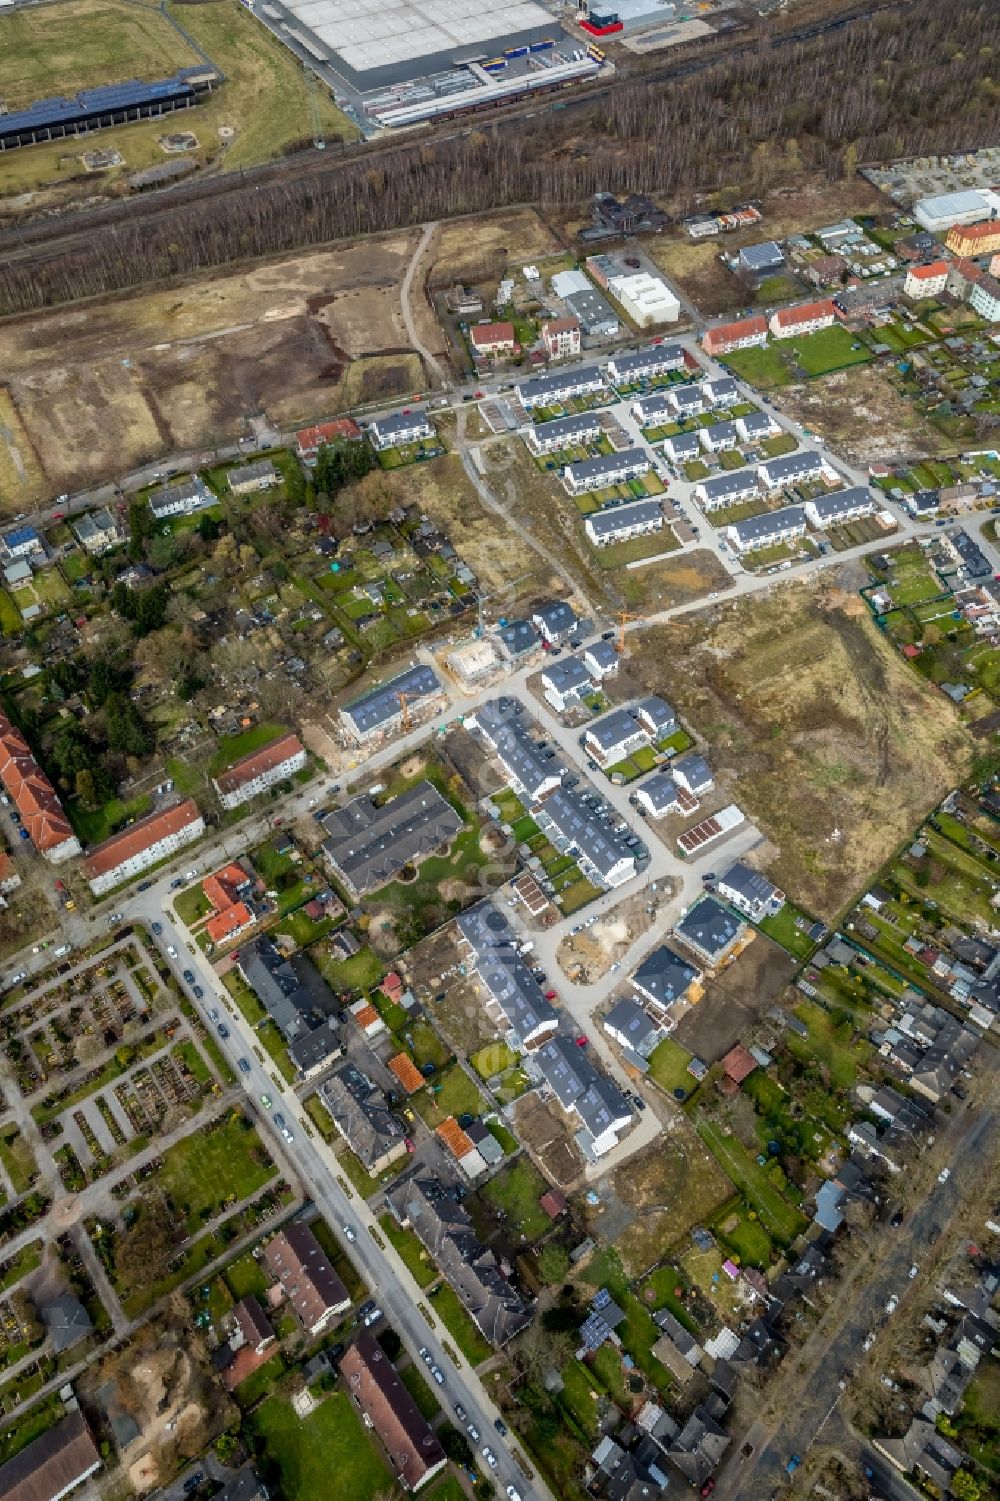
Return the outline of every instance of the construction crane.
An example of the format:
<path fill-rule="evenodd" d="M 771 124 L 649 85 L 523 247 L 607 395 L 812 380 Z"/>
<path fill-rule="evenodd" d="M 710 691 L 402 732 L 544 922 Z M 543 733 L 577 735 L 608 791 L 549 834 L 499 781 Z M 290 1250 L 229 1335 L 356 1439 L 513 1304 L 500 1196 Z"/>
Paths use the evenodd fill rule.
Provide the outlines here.
<path fill-rule="evenodd" d="M 401 713 L 401 726 L 404 731 L 409 731 L 412 726 L 412 721 L 409 709 L 409 696 L 404 692 L 398 692 L 397 697 L 399 701 Z"/>
<path fill-rule="evenodd" d="M 642 617 L 623 611 L 619 612 L 618 619 L 619 623 L 615 641 L 615 650 L 617 654 L 622 655 L 625 651 L 625 626 L 631 621 L 637 620 Z"/>

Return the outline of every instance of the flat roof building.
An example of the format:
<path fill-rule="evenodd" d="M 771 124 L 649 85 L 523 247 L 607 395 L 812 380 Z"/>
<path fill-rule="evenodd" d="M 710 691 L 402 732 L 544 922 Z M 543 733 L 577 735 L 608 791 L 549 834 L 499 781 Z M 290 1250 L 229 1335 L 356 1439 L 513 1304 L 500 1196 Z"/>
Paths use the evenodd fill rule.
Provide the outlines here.
<path fill-rule="evenodd" d="M 600 292 L 589 286 L 567 292 L 564 301 L 580 324 L 584 333 L 593 338 L 615 337 L 620 330 L 620 320 L 608 301 Z"/>

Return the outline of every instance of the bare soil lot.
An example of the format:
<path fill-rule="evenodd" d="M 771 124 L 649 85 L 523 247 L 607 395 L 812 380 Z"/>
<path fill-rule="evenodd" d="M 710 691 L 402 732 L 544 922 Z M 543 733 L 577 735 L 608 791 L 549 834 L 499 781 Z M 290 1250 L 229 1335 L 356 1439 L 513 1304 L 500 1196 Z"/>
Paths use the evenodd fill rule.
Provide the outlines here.
<path fill-rule="evenodd" d="M 663 694 L 706 739 L 714 768 L 735 772 L 738 803 L 779 851 L 768 874 L 805 908 L 831 920 L 848 905 L 900 841 L 961 776 L 972 744 L 948 701 L 911 672 L 873 627 L 859 597 L 831 586 L 818 592 L 816 584 L 788 585 L 702 617 L 639 633 L 633 640 L 633 674 L 643 674 L 647 690 Z"/>
<path fill-rule="evenodd" d="M 455 220 L 440 226 L 426 253 L 424 273 L 429 286 L 445 286 L 458 280 L 475 283 L 499 278 L 508 266 L 518 268 L 525 263 L 557 254 L 564 248 L 533 207 L 525 207 L 479 217 Z"/>
<path fill-rule="evenodd" d="M 0 326 L 0 358 L 10 402 L 0 403 L 0 475 L 12 476 L 0 503 L 11 513 L 38 496 L 40 485 L 31 455 L 37 454 L 50 493 L 98 482 L 169 451 L 218 443 L 242 433 L 247 413 L 262 410 L 279 425 L 294 425 L 338 410 L 348 399 L 406 396 L 422 383 L 420 363 L 400 329 L 399 286 L 416 239 L 405 233 L 361 245 L 322 251 L 143 295 L 9 321 Z M 353 361 L 363 353 L 360 375 L 353 378 Z"/>
<path fill-rule="evenodd" d="M 714 553 L 704 550 L 698 550 L 638 569 L 618 571 L 615 577 L 628 608 L 639 613 L 652 613 L 668 607 L 683 604 L 728 586 L 729 575 Z M 630 651 L 636 651 L 633 638 L 629 646 Z"/>
<path fill-rule="evenodd" d="M 573 1186 L 581 1174 L 583 1161 L 572 1140 L 565 1120 L 557 1106 L 550 1102 L 544 1103 L 532 1092 L 519 1100 L 515 1108 L 515 1122 L 517 1135 L 547 1176 L 559 1187 L 564 1190 Z"/>
<path fill-rule="evenodd" d="M 764 1014 L 786 987 L 796 969 L 795 961 L 759 933 L 734 962 L 717 976 L 707 981 L 703 998 L 689 1010 L 678 1026 L 675 1036 L 678 1042 L 706 1063 L 714 1063 L 732 1047 L 750 1024 Z"/>
<path fill-rule="evenodd" d="M 837 446 L 839 450 L 859 464 L 889 460 L 903 454 L 933 455 L 954 451 L 954 440 L 949 440 L 892 387 L 881 365 L 873 364 L 839 372 L 806 383 L 782 388 L 775 402 L 793 418 Z"/>

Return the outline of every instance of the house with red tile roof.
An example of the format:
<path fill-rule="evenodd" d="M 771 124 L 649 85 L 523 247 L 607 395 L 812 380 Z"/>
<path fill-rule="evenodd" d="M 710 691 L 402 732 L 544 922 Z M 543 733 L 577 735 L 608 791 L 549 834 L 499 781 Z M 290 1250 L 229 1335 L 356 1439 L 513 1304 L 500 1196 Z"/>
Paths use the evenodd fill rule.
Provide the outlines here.
<path fill-rule="evenodd" d="M 928 264 L 911 266 L 908 270 L 903 285 L 904 295 L 915 300 L 936 296 L 946 289 L 949 272 L 949 262 L 942 259 L 938 259 Z"/>
<path fill-rule="evenodd" d="M 204 819 L 193 799 L 185 799 L 153 813 L 137 821 L 91 850 L 83 864 L 83 872 L 94 895 L 100 895 L 130 879 L 201 837 L 205 829 Z"/>
<path fill-rule="evenodd" d="M 307 757 L 305 749 L 296 735 L 290 732 L 276 738 L 260 748 L 237 760 L 233 765 L 213 779 L 222 806 L 228 810 L 239 806 L 286 779 L 305 766 Z"/>
<path fill-rule="evenodd" d="M 209 919 L 205 925 L 205 929 L 212 943 L 217 947 L 231 942 L 255 924 L 257 918 L 242 901 L 229 906 Z"/>
<path fill-rule="evenodd" d="M 340 418 L 325 423 L 312 425 L 296 432 L 296 441 L 299 458 L 307 463 L 315 460 L 320 446 L 347 440 L 360 441 L 362 437 L 362 430 L 352 418 Z"/>
<path fill-rule="evenodd" d="M 832 299 L 828 298 L 777 310 L 770 318 L 770 333 L 777 339 L 783 339 L 811 334 L 833 325 L 836 320 L 836 311 Z"/>
<path fill-rule="evenodd" d="M 447 1458 L 441 1444 L 377 1339 L 369 1333 L 361 1333 L 340 1359 L 340 1374 L 365 1423 L 379 1438 L 400 1485 L 415 1492 L 446 1466 Z"/>
<path fill-rule="evenodd" d="M 22 824 L 39 853 L 52 863 L 59 863 L 81 853 L 81 848 L 57 794 L 38 764 L 22 734 L 4 714 L 0 711 L 0 778 L 18 811 Z"/>
<path fill-rule="evenodd" d="M 761 314 L 750 318 L 716 326 L 707 330 L 703 336 L 702 345 L 706 352 L 712 355 L 723 355 L 734 350 L 764 345 L 767 341 L 768 331 L 767 321 Z"/>

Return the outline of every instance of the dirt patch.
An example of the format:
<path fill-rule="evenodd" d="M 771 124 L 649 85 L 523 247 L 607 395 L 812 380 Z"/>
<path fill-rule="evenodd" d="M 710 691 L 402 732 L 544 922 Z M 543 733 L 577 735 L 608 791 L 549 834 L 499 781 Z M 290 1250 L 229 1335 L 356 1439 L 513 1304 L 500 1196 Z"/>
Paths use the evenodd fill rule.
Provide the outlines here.
<path fill-rule="evenodd" d="M 846 907 L 902 839 L 960 777 L 972 744 L 947 700 L 910 671 L 866 617 L 838 607 L 837 580 L 828 593 L 811 585 L 788 585 L 700 617 L 645 631 L 632 638 L 633 674 L 642 677 L 645 690 L 663 694 L 706 739 L 716 772 L 735 773 L 737 801 L 779 852 L 768 874 L 804 908 L 830 920 Z"/>
<path fill-rule="evenodd" d="M 776 403 L 797 421 L 826 438 L 857 464 L 884 461 L 907 455 L 954 452 L 954 443 L 917 411 L 913 403 L 896 393 L 883 366 L 873 364 L 843 371 L 803 384 L 787 387 L 777 394 Z"/>
<path fill-rule="evenodd" d="M 368 940 L 373 951 L 382 957 L 392 957 L 399 953 L 401 946 L 396 931 L 394 918 L 389 912 L 375 913 L 371 918 L 368 931 Z"/>
<path fill-rule="evenodd" d="M 108 478 L 172 450 L 215 445 L 242 433 L 249 412 L 263 412 L 278 425 L 293 425 L 336 410 L 346 400 L 407 395 L 424 384 L 420 359 L 409 348 L 400 313 L 399 288 L 416 239 L 412 234 L 399 234 L 363 245 L 311 253 L 154 292 L 5 322 L 0 331 L 0 362 L 9 395 L 0 407 L 0 469 L 2 504 L 15 512 L 42 489 L 69 490 Z"/>
<path fill-rule="evenodd" d="M 656 1141 L 613 1171 L 613 1196 L 631 1212 L 628 1225 L 614 1237 L 625 1268 L 631 1276 L 641 1275 L 664 1257 L 695 1225 L 706 1221 L 733 1194 L 732 1186 L 683 1114 L 675 1112 Z M 603 1208 L 588 1209 L 588 1229 L 603 1238 L 607 1233 Z M 603 1201 L 606 1197 L 604 1187 L 599 1188 Z"/>
<path fill-rule="evenodd" d="M 519 267 L 523 264 L 559 253 L 564 248 L 533 208 L 526 207 L 493 215 L 453 221 L 440 226 L 425 258 L 425 277 L 430 286 L 446 286 L 458 280 L 474 284 L 500 278 L 508 266 Z"/>
<path fill-rule="evenodd" d="M 405 759 L 399 767 L 399 775 L 404 779 L 408 780 L 418 777 L 424 770 L 427 764 L 426 758 L 420 755 L 412 755 Z"/>
<path fill-rule="evenodd" d="M 697 550 L 638 569 L 618 571 L 615 577 L 619 588 L 630 609 L 643 613 L 652 613 L 700 598 L 713 591 L 725 589 L 730 583 L 729 575 L 714 553 L 707 550 Z"/>
<path fill-rule="evenodd" d="M 737 959 L 717 976 L 707 981 L 703 998 L 689 1010 L 679 1024 L 675 1036 L 680 1044 L 707 1063 L 713 1063 L 727 1052 L 745 1032 L 750 1023 L 758 1019 L 784 990 L 795 971 L 797 965 L 786 953 L 761 935 L 757 935 Z"/>
<path fill-rule="evenodd" d="M 645 891 L 629 897 L 591 926 L 566 937 L 557 949 L 557 960 L 564 974 L 575 983 L 592 983 L 607 973 L 611 965 L 622 957 L 637 939 L 650 929 L 655 918 L 656 906 Z M 672 885 L 668 882 L 659 884 L 670 888 L 662 890 L 656 894 L 664 902 L 669 901 L 673 893 Z"/>
<path fill-rule="evenodd" d="M 562 1113 L 552 1102 L 543 1102 L 533 1093 L 519 1100 L 515 1107 L 515 1120 L 517 1135 L 548 1178 L 563 1190 L 571 1188 L 582 1175 L 583 1160 L 573 1141 Z"/>

